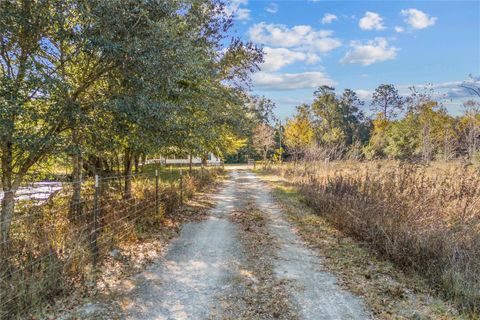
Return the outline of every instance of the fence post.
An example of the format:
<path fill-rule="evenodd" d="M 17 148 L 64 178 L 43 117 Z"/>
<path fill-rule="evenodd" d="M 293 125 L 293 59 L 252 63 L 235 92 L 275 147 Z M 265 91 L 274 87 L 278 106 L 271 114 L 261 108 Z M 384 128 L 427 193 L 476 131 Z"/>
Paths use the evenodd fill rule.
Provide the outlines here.
<path fill-rule="evenodd" d="M 155 172 L 155 200 L 156 214 L 159 214 L 159 180 L 158 169 L 156 169 Z"/>
<path fill-rule="evenodd" d="M 183 173 L 181 168 L 180 171 L 180 203 L 183 204 Z"/>
<path fill-rule="evenodd" d="M 95 191 L 94 196 L 93 217 L 93 221 L 92 244 L 92 262 L 94 273 L 96 268 L 99 253 L 97 240 L 98 238 L 98 222 L 99 200 L 99 193 L 100 189 L 99 184 L 99 176 L 95 174 Z"/>

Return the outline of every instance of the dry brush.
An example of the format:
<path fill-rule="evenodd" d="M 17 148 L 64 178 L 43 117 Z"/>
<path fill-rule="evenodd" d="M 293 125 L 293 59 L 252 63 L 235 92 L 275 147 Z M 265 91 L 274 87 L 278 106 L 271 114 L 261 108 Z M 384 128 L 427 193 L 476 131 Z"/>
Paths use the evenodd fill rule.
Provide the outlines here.
<path fill-rule="evenodd" d="M 354 163 L 341 162 L 328 164 L 312 162 L 303 165 L 294 165 L 290 164 L 274 169 L 298 187 L 310 205 L 317 209 L 319 214 L 326 215 L 334 225 L 361 241 L 366 243 L 407 271 L 414 271 L 426 277 L 433 287 L 444 294 L 462 308 L 476 314 L 480 308 L 480 169 L 456 164 L 432 164 L 428 166 L 387 162 L 376 162 Z"/>
<path fill-rule="evenodd" d="M 0 319 L 12 319 L 30 317 L 40 308 L 47 306 L 60 296 L 68 294 L 74 290 L 88 294 L 95 290 L 95 280 L 101 273 L 104 258 L 121 248 L 159 230 L 164 223 L 165 216 L 172 215 L 181 204 L 182 198 L 188 198 L 196 191 L 212 181 L 218 173 L 218 169 L 208 170 L 194 170 L 192 175 L 184 175 L 181 183 L 178 179 L 168 182 L 160 181 L 157 194 L 155 174 L 140 174 L 132 177 L 132 196 L 126 198 L 123 193 L 125 177 L 115 177 L 100 179 L 99 186 L 97 218 L 95 219 L 94 182 L 90 179 L 82 184 L 82 201 L 74 206 L 79 209 L 72 215 L 71 193 L 73 188 L 72 183 L 64 183 L 61 191 L 51 196 L 49 200 L 43 203 L 19 202 L 10 232 L 8 251 L 1 252 L 0 271 Z"/>

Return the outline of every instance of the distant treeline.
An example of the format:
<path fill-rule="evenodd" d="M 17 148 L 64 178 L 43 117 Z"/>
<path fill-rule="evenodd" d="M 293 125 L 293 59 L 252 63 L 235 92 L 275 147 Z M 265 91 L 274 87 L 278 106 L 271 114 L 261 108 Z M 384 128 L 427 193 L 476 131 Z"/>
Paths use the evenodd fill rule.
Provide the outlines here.
<path fill-rule="evenodd" d="M 289 119 L 284 128 L 286 151 L 295 160 L 302 158 L 315 160 L 320 159 L 391 159 L 420 161 L 449 160 L 461 157 L 470 160 L 480 160 L 480 102 L 472 99 L 463 103 L 464 108 L 462 116 L 451 116 L 440 100 L 435 99 L 436 94 L 428 86 L 419 90 L 414 87 L 410 88 L 411 94 L 406 97 L 400 96 L 393 84 L 382 84 L 374 91 L 370 105 L 375 115 L 372 120 L 363 113 L 365 102 L 361 100 L 353 90 L 346 89 L 341 95 L 337 95 L 332 87 L 322 86 L 314 94 L 315 98 L 313 103 L 299 106 L 293 118 Z M 474 84 L 470 87 L 474 90 L 478 89 Z"/>

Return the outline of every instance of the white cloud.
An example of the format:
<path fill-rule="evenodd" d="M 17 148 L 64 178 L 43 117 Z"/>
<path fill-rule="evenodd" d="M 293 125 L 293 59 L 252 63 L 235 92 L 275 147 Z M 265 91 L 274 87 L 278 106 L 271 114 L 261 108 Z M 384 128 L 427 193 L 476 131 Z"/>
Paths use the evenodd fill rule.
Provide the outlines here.
<path fill-rule="evenodd" d="M 362 43 L 357 41 L 352 41 L 350 45 L 352 49 L 340 60 L 341 63 L 346 64 L 361 64 L 365 66 L 378 62 L 395 59 L 398 49 L 394 47 L 389 47 L 388 42 L 385 38 L 375 38 L 374 40 L 370 40 L 366 43 Z"/>
<path fill-rule="evenodd" d="M 304 61 L 309 64 L 316 63 L 321 59 L 315 54 L 302 52 L 290 50 L 286 48 L 276 48 L 264 47 L 265 57 L 265 62 L 261 66 L 261 71 L 276 71 L 285 66 L 294 63 L 298 61 Z"/>
<path fill-rule="evenodd" d="M 248 32 L 251 40 L 267 45 L 285 47 L 300 47 L 306 50 L 311 50 L 323 52 L 328 52 L 342 45 L 341 44 L 340 40 L 329 37 L 334 33 L 329 30 L 314 30 L 310 25 L 298 25 L 291 28 L 281 24 L 269 24 L 262 22 L 251 26 Z"/>
<path fill-rule="evenodd" d="M 449 82 L 438 83 L 432 84 L 426 84 L 416 85 L 419 86 L 428 86 L 433 88 L 431 89 L 445 89 L 458 87 L 464 82 L 460 81 L 451 81 Z"/>
<path fill-rule="evenodd" d="M 476 83 L 480 84 L 480 80 L 474 77 L 463 81 L 453 81 L 438 83 L 428 83 L 406 84 L 397 84 L 395 85 L 400 95 L 406 97 L 411 95 L 411 86 L 415 87 L 420 92 L 428 92 L 433 99 L 441 101 L 444 105 L 449 106 L 460 107 L 462 102 L 463 101 L 474 96 L 473 94 L 461 86 L 463 83 Z M 374 91 L 372 90 L 359 89 L 355 91 L 360 99 L 365 100 L 370 100 Z M 432 88 L 433 92 L 429 92 Z"/>
<path fill-rule="evenodd" d="M 245 8 L 241 8 L 236 11 L 236 18 L 241 21 L 249 20 L 250 18 L 250 10 Z"/>
<path fill-rule="evenodd" d="M 456 99 L 469 98 L 473 96 L 473 94 L 461 86 L 462 84 L 467 83 L 475 83 L 475 81 L 480 85 L 480 80 L 475 80 L 475 78 L 470 78 L 463 81 L 453 81 L 437 83 L 429 83 L 405 84 L 401 84 L 397 85 L 399 92 L 402 96 L 409 96 L 411 92 L 410 88 L 413 86 L 421 92 L 425 89 L 426 91 L 433 90 L 432 95 L 433 98 L 438 100 L 451 99 Z"/>
<path fill-rule="evenodd" d="M 360 19 L 359 23 L 359 27 L 363 30 L 382 30 L 386 28 L 383 24 L 383 19 L 378 13 L 367 11 L 364 16 Z"/>
<path fill-rule="evenodd" d="M 321 21 L 322 24 L 329 24 L 336 20 L 338 20 L 338 17 L 335 15 L 330 13 L 326 13 L 323 17 Z"/>
<path fill-rule="evenodd" d="M 328 75 L 322 72 L 287 73 L 277 73 L 257 72 L 252 75 L 253 84 L 258 88 L 270 90 L 290 90 L 306 88 L 316 88 L 322 85 L 335 85 L 336 83 L 330 79 Z"/>
<path fill-rule="evenodd" d="M 406 17 L 405 22 L 415 29 L 423 29 L 434 25 L 437 19 L 437 17 L 432 17 L 425 13 L 417 9 L 409 8 L 411 9 L 407 9 L 401 10 L 401 15 Z"/>
<path fill-rule="evenodd" d="M 394 28 L 397 33 L 401 33 L 405 31 L 403 27 L 399 26 L 395 26 L 395 28 Z"/>
<path fill-rule="evenodd" d="M 310 43 L 310 48 L 313 50 L 321 52 L 328 52 L 333 50 L 341 46 L 341 41 L 337 39 L 333 38 L 322 38 L 324 39 L 319 39 L 315 40 L 311 45 Z"/>
<path fill-rule="evenodd" d="M 354 90 L 359 98 L 362 100 L 370 100 L 372 97 L 373 93 L 374 92 L 370 90 L 358 89 L 356 90 Z"/>
<path fill-rule="evenodd" d="M 313 102 L 313 98 L 311 97 L 303 96 L 298 98 L 288 97 L 282 97 L 282 96 L 275 99 L 277 106 L 280 104 L 287 105 L 297 106 L 307 103 L 305 104 L 309 104 Z"/>
<path fill-rule="evenodd" d="M 456 87 L 449 90 L 444 94 L 444 98 L 453 99 L 468 98 L 474 96 L 472 93 L 465 89 L 460 87 Z"/>
<path fill-rule="evenodd" d="M 436 91 L 437 96 L 441 96 L 443 98 L 453 99 L 468 98 L 474 96 L 474 94 L 463 87 L 460 86 L 463 84 L 473 84 L 480 85 L 480 80 L 475 78 L 476 77 L 472 77 L 468 79 L 463 81 L 452 81 L 440 83 L 424 84 L 416 85 L 417 88 L 423 88 L 421 87 L 431 88 Z"/>
<path fill-rule="evenodd" d="M 306 53 L 306 58 L 305 60 L 307 64 L 314 64 L 320 61 L 320 57 L 317 55 L 313 53 Z"/>
<path fill-rule="evenodd" d="M 278 6 L 277 4 L 272 2 L 273 3 L 271 3 L 267 6 L 265 10 L 270 13 L 277 13 L 278 11 Z"/>
<path fill-rule="evenodd" d="M 235 16 L 237 20 L 244 21 L 249 20 L 250 18 L 250 9 L 244 8 L 240 8 L 240 6 L 245 6 L 248 4 L 248 0 L 231 0 L 227 6 L 226 5 L 225 11 L 228 15 L 233 16 Z"/>
<path fill-rule="evenodd" d="M 240 6 L 249 4 L 248 3 L 248 0 L 233 0 L 229 1 L 225 8 L 225 10 L 228 15 L 232 15 L 233 14 L 238 10 Z"/>

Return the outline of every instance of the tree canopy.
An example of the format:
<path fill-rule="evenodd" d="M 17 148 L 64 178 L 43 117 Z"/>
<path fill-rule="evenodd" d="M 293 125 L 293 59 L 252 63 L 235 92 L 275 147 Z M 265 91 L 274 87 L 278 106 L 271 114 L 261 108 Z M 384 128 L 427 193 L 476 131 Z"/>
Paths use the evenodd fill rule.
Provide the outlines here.
<path fill-rule="evenodd" d="M 374 112 L 370 119 L 364 114 L 365 102 L 360 100 L 353 90 L 347 89 L 340 95 L 336 95 L 334 87 L 323 86 L 314 92 L 314 99 L 312 103 L 299 106 L 294 117 L 287 121 L 285 133 L 286 138 L 287 154 L 291 154 L 296 159 L 298 155 L 314 155 L 321 158 L 336 159 L 352 158 L 357 159 L 380 159 L 384 158 L 401 160 L 422 161 L 426 162 L 437 159 L 445 161 L 460 157 L 465 157 L 472 160 L 480 158 L 480 147 L 479 102 L 475 100 L 464 101 L 464 115 L 456 116 L 449 115 L 443 105 L 443 97 L 435 93 L 430 85 L 421 88 L 411 87 L 409 96 L 400 96 L 397 89 L 392 84 L 382 84 L 375 91 L 369 104 Z M 469 88 L 477 88 L 472 81 L 463 84 Z"/>
<path fill-rule="evenodd" d="M 213 152 L 220 156 L 242 147 L 247 136 L 241 128 L 252 126 L 248 108 L 250 74 L 256 71 L 263 58 L 263 51 L 255 45 L 230 36 L 232 19 L 222 0 L 177 0 L 173 1 L 123 0 L 12 0 L 0 2 L 0 148 L 2 187 L 5 194 L 1 208 L 2 237 L 8 238 L 8 227 L 14 212 L 14 195 L 36 165 L 59 155 L 66 155 L 71 158 L 71 179 L 75 182 L 82 181 L 84 173 L 111 174 L 121 167 L 126 177 L 130 176 L 132 165 L 141 156 L 158 154 L 174 149 L 181 153 L 200 155 Z M 71 202 L 77 202 L 82 196 L 79 183 Z M 114 159 L 122 159 L 116 165 Z"/>

